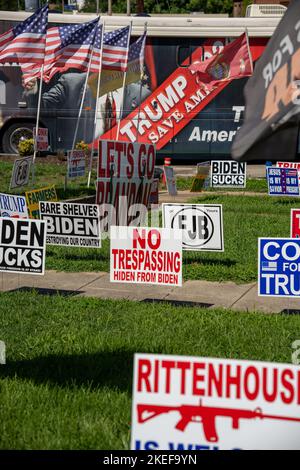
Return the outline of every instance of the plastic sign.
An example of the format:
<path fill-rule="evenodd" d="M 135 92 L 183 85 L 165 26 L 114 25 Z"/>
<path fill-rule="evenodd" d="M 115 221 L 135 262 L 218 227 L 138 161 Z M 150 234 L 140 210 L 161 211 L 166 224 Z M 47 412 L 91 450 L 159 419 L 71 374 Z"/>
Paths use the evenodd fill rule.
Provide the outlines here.
<path fill-rule="evenodd" d="M 277 162 L 276 165 L 276 167 L 280 168 L 295 169 L 299 171 L 300 171 L 300 163 L 298 162 Z"/>
<path fill-rule="evenodd" d="M 194 204 L 162 204 L 163 225 L 165 228 L 178 229 L 182 230 L 182 246 L 183 250 L 196 251 L 224 251 L 223 230 L 223 222 L 222 205 L 206 204 L 208 205 Z"/>
<path fill-rule="evenodd" d="M 101 237 L 99 211 L 99 206 L 90 204 L 80 204 L 64 202 L 47 202 L 39 201 L 40 218 L 46 222 L 47 232 L 46 243 L 50 245 L 55 245 L 72 246 L 90 248 L 97 248 L 101 247 Z"/>
<path fill-rule="evenodd" d="M 246 163 L 242 163 L 233 161 L 211 161 L 211 187 L 223 187 L 228 188 L 232 187 L 237 188 L 246 188 Z"/>
<path fill-rule="evenodd" d="M 154 178 L 152 182 L 148 205 L 150 206 L 152 204 L 159 204 L 159 180 L 158 178 Z"/>
<path fill-rule="evenodd" d="M 71 179 L 72 178 L 83 176 L 85 175 L 85 152 L 82 150 L 76 150 L 72 151 L 68 151 L 68 157 L 67 155 L 68 163 L 68 172 L 67 177 Z"/>
<path fill-rule="evenodd" d="M 175 196 L 177 195 L 176 178 L 175 176 L 173 167 L 168 166 L 164 166 L 164 172 L 168 194 L 171 196 Z"/>
<path fill-rule="evenodd" d="M 267 168 L 268 194 L 271 196 L 299 196 L 299 180 L 298 171 L 294 169 L 280 168 L 275 168 Z"/>
<path fill-rule="evenodd" d="M 10 189 L 19 188 L 27 185 L 29 180 L 30 175 L 30 171 L 32 163 L 32 157 L 23 157 L 25 158 L 17 159 L 14 162 L 10 185 Z"/>
<path fill-rule="evenodd" d="M 300 239 L 280 238 L 259 238 L 258 243 L 258 296 L 289 297 L 300 297 Z"/>
<path fill-rule="evenodd" d="M 291 238 L 300 238 L 300 209 L 291 209 Z"/>
<path fill-rule="evenodd" d="M 37 151 L 47 151 L 49 147 L 48 138 L 48 129 L 46 128 L 40 128 L 39 126 L 38 131 L 38 135 L 36 135 L 36 128 L 33 129 L 33 134 L 34 138 L 36 141 L 36 147 Z"/>
<path fill-rule="evenodd" d="M 152 144 L 136 143 L 130 143 L 114 141 L 99 140 L 99 155 L 97 176 L 96 189 L 96 204 L 110 203 L 117 207 L 119 197 L 124 196 L 128 198 L 128 206 L 138 203 L 148 206 L 149 197 L 151 189 L 154 173 L 156 153 L 155 148 Z"/>
<path fill-rule="evenodd" d="M 198 450 L 261 450 L 300 449 L 300 393 L 300 368 L 294 365 L 263 362 L 207 358 L 199 357 L 142 354 L 135 354 L 134 365 L 131 450 L 167 450 L 171 451 Z"/>
<path fill-rule="evenodd" d="M 110 236 L 110 282 L 118 282 L 148 284 L 155 284 L 171 286 L 182 286 L 182 235 L 180 230 L 176 230 L 156 228 L 135 228 L 137 227 L 112 226 Z"/>
<path fill-rule="evenodd" d="M 0 271 L 5 272 L 44 275 L 46 244 L 45 246 L 46 234 L 46 227 L 44 222 L 39 220 L 35 221 L 9 218 L 0 218 Z"/>
<path fill-rule="evenodd" d="M 26 200 L 24 196 L 13 195 L 0 193 L 0 216 L 3 217 L 19 218 L 28 219 L 28 213 L 27 209 Z"/>
<path fill-rule="evenodd" d="M 48 201 L 57 202 L 57 197 L 56 190 L 54 185 L 46 187 L 35 190 L 25 192 L 25 195 L 30 218 L 36 219 L 39 218 L 39 201 Z"/>

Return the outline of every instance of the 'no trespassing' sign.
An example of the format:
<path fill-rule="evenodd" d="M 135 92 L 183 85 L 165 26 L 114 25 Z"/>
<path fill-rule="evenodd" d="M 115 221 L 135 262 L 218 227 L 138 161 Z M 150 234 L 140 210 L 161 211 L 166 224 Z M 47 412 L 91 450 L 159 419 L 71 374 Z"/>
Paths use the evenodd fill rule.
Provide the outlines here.
<path fill-rule="evenodd" d="M 45 221 L 47 225 L 47 230 L 46 243 L 50 245 L 56 245 L 71 246 L 91 248 L 101 248 L 101 236 L 99 212 L 99 205 L 85 204 L 50 202 L 45 202 L 39 201 L 40 218 Z"/>
<path fill-rule="evenodd" d="M 0 271 L 14 273 L 22 273 L 43 275 L 45 262 L 45 243 L 46 231 L 45 222 L 38 220 L 27 220 L 7 218 L 0 218 Z"/>

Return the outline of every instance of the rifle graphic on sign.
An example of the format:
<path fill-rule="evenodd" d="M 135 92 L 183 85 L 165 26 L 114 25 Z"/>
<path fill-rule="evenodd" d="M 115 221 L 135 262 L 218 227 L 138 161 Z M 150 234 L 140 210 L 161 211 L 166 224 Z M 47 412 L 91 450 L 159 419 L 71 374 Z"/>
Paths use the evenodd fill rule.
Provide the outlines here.
<path fill-rule="evenodd" d="M 138 423 L 144 423 L 164 413 L 167 413 L 171 411 L 176 411 L 180 413 L 181 417 L 175 427 L 177 430 L 184 431 L 190 422 L 202 423 L 204 435 L 207 441 L 212 442 L 217 442 L 219 438 L 216 430 L 215 421 L 217 417 L 228 417 L 232 418 L 232 429 L 239 429 L 239 419 L 253 419 L 257 418 L 262 419 L 273 419 L 300 422 L 300 418 L 296 418 L 279 416 L 263 414 L 261 408 L 257 408 L 253 411 L 228 408 L 223 408 L 203 406 L 200 400 L 200 405 L 188 405 L 172 406 L 172 407 L 161 405 L 143 404 L 137 405 Z"/>

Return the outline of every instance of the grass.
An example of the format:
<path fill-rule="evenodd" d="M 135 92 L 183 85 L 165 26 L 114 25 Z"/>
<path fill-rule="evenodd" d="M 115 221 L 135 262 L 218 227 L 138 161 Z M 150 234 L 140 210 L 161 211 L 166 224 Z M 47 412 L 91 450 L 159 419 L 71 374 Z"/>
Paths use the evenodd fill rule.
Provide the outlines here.
<path fill-rule="evenodd" d="M 246 188 L 242 188 L 238 189 L 234 188 L 209 188 L 205 189 L 205 192 L 226 192 L 230 191 L 237 192 L 251 192 L 268 193 L 267 181 L 264 177 L 259 179 L 247 179 Z M 189 190 L 191 189 L 193 177 L 177 177 L 176 179 L 177 189 L 180 191 L 185 190 Z"/>
<path fill-rule="evenodd" d="M 290 209 L 299 207 L 299 200 L 295 198 L 286 198 L 262 196 L 230 196 L 214 194 L 205 194 L 191 201 L 206 204 L 223 204 L 225 253 L 193 252 L 184 252 L 183 276 L 185 280 L 190 279 L 200 279 L 212 281 L 233 281 L 239 283 L 256 281 L 257 275 L 257 237 L 290 237 Z M 104 239 L 101 250 L 89 249 L 54 247 L 47 246 L 46 268 L 67 271 L 109 271 L 109 241 Z"/>
<path fill-rule="evenodd" d="M 22 194 L 32 189 L 37 189 L 51 185 L 55 185 L 59 201 L 60 200 L 95 194 L 95 189 L 93 182 L 95 179 L 95 171 L 93 170 L 91 184 L 90 188 L 87 188 L 87 176 L 73 179 L 74 180 L 68 180 L 66 191 L 64 188 L 65 177 L 67 170 L 67 162 L 49 163 L 44 163 L 38 159 L 35 168 L 35 183 L 34 188 L 31 185 L 24 188 L 9 190 L 10 181 L 12 172 L 13 164 L 12 162 L 0 162 L 0 190 L 5 193 Z"/>
<path fill-rule="evenodd" d="M 33 292 L 0 294 L 0 339 L 5 341 L 7 349 L 7 364 L 0 367 L 0 449 L 125 449 L 129 447 L 133 356 L 135 352 L 144 352 L 286 362 L 291 362 L 291 343 L 300 336 L 300 316 L 275 315 L 269 316 L 258 313 L 246 313 L 171 306 L 164 304 L 148 304 L 120 301 L 54 296 L 42 296 Z"/>

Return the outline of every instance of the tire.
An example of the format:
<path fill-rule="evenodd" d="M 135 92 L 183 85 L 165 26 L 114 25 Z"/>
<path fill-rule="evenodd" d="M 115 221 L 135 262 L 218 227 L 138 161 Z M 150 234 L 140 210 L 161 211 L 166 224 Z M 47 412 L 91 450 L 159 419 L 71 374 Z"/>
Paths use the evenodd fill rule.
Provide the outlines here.
<path fill-rule="evenodd" d="M 15 122 L 8 127 L 5 131 L 2 140 L 2 152 L 9 154 L 18 154 L 18 144 L 21 138 L 21 137 L 26 138 L 33 138 L 33 129 L 35 126 L 35 124 L 30 122 Z"/>

